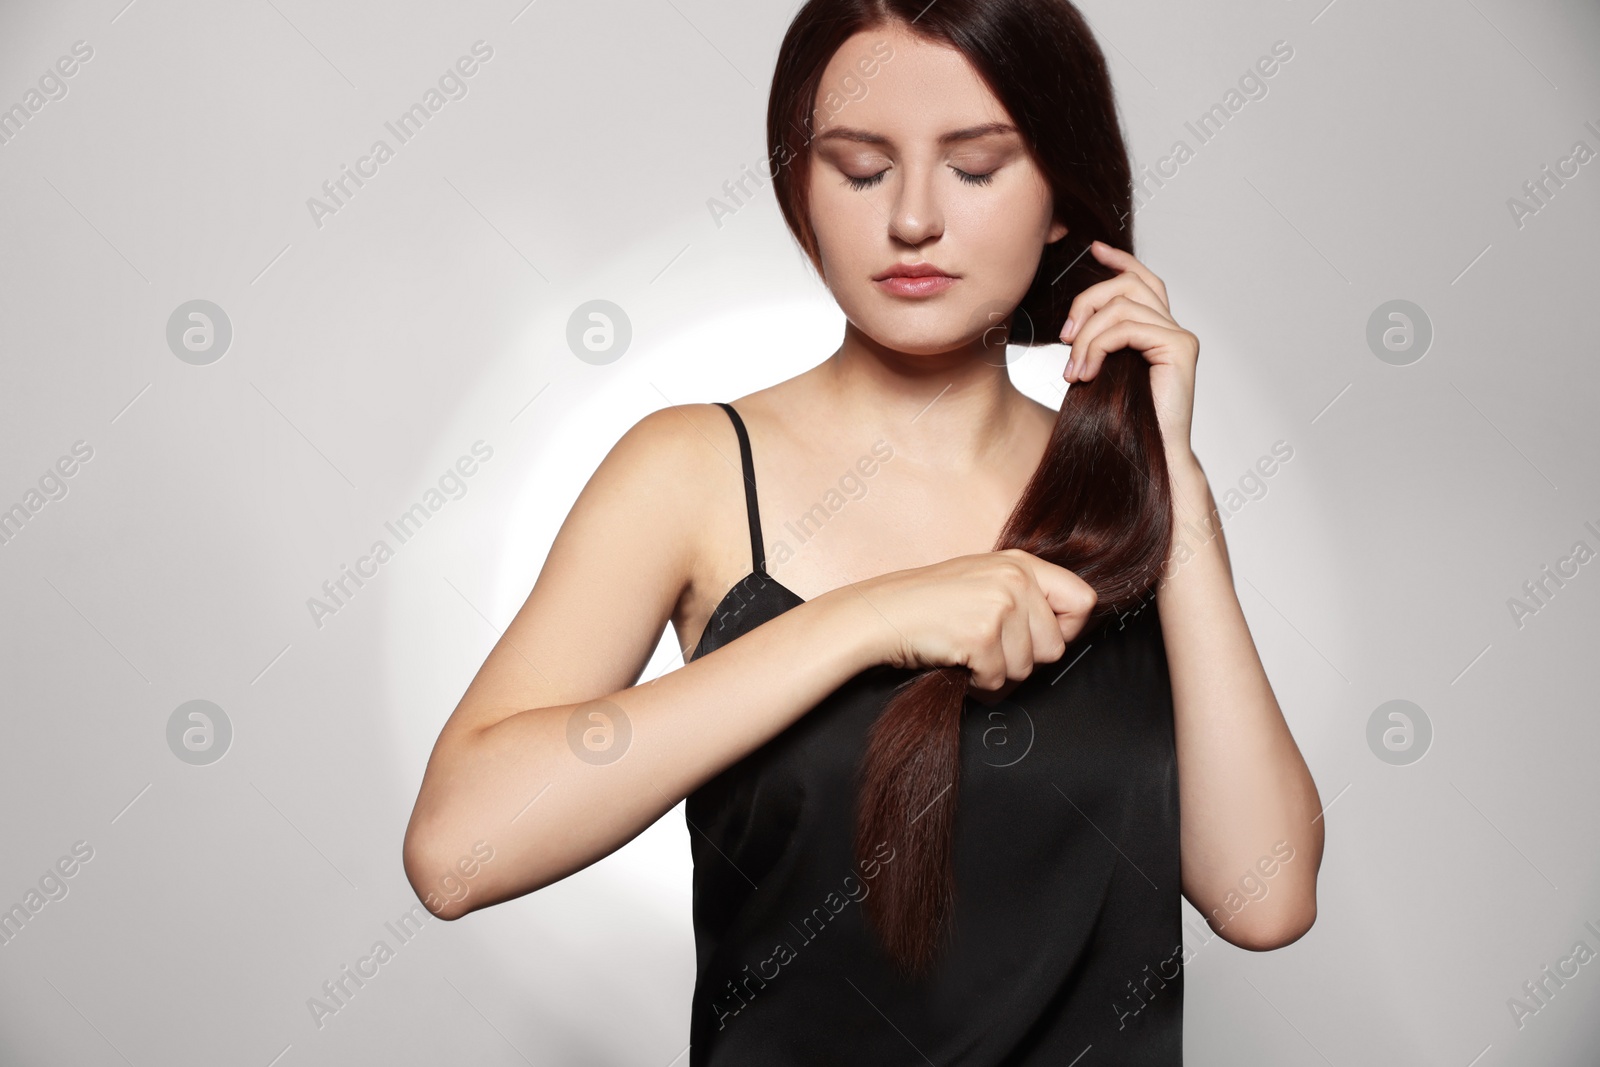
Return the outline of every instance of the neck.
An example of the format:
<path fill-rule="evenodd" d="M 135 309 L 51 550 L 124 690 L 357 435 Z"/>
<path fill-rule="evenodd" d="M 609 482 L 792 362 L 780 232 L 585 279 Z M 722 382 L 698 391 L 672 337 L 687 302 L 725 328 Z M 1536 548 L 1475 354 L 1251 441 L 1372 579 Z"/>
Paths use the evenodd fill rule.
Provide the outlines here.
<path fill-rule="evenodd" d="M 1012 449 L 1032 402 L 1012 384 L 1003 351 L 972 346 L 929 355 L 913 355 L 883 346 L 847 323 L 843 344 L 816 369 L 830 409 L 849 425 L 880 428 L 922 461 L 956 473 L 985 465 Z"/>

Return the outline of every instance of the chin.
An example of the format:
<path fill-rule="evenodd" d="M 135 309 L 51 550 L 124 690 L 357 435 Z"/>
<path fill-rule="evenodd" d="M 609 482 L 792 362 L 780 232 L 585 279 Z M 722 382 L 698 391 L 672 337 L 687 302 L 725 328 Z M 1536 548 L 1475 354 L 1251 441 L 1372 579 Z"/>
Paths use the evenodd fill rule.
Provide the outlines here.
<path fill-rule="evenodd" d="M 884 328 L 874 328 L 875 324 L 869 322 L 860 324 L 862 331 L 885 347 L 907 355 L 931 356 L 940 355 L 962 347 L 972 340 L 957 328 L 958 324 L 947 324 L 926 329 Z"/>

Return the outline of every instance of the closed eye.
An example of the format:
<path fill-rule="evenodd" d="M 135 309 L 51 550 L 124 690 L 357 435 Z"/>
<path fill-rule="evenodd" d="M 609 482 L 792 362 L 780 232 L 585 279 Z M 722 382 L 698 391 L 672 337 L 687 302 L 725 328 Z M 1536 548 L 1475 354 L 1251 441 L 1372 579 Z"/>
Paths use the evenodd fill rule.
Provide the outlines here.
<path fill-rule="evenodd" d="M 979 175 L 966 172 L 953 167 L 951 169 L 963 183 L 978 186 L 989 185 L 992 181 L 994 171 Z M 887 170 L 862 178 L 846 175 L 845 180 L 853 188 L 857 190 L 864 190 L 878 184 Z"/>

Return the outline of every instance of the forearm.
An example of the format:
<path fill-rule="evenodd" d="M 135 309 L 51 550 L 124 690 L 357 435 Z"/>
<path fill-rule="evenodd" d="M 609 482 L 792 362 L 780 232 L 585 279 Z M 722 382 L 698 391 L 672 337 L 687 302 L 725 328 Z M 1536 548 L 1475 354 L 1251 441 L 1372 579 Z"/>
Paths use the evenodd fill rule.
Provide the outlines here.
<path fill-rule="evenodd" d="M 656 679 L 591 701 L 519 711 L 475 732 L 442 733 L 430 761 L 406 838 L 406 869 L 414 889 L 435 914 L 449 918 L 533 891 L 594 863 L 632 839 L 699 786 L 768 741 L 876 659 L 850 598 L 826 595 L 789 610 L 725 646 Z M 473 862 L 473 847 L 493 855 L 489 862 Z"/>
<path fill-rule="evenodd" d="M 1239 911 L 1238 903 L 1224 904 L 1246 874 L 1281 841 L 1293 848 L 1293 856 L 1271 877 L 1268 894 L 1226 925 L 1225 939 L 1261 948 L 1296 937 L 1315 915 L 1315 879 L 1324 843 L 1318 792 L 1273 694 L 1238 601 L 1220 522 L 1206 477 L 1192 453 L 1168 459 L 1174 499 L 1173 547 L 1156 594 L 1172 682 L 1180 787 L 1183 890 L 1209 920 Z"/>

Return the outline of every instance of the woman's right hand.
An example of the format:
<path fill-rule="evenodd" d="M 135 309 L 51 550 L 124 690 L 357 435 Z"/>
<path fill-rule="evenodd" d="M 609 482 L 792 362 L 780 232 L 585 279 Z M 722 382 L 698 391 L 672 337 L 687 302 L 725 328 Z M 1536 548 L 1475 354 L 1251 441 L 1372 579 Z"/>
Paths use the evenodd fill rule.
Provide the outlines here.
<path fill-rule="evenodd" d="M 929 566 L 892 572 L 834 591 L 844 595 L 857 595 L 871 607 L 867 623 L 882 640 L 876 646 L 879 662 L 910 670 L 959 665 L 971 671 L 970 688 L 1001 696 L 1030 675 L 1037 663 L 1051 663 L 1062 657 L 1067 643 L 1082 631 L 1099 598 L 1079 575 L 1018 548 L 955 557 Z"/>

